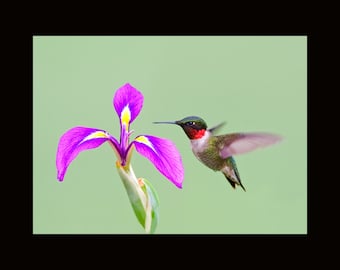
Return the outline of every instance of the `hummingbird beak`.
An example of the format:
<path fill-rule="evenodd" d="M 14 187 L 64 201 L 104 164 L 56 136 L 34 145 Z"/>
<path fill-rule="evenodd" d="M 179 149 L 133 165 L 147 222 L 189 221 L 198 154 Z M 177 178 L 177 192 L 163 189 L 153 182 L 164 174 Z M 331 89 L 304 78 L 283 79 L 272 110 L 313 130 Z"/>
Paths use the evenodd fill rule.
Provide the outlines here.
<path fill-rule="evenodd" d="M 155 124 L 175 124 L 179 125 L 178 121 L 171 121 L 173 122 L 169 121 L 167 122 L 152 122 Z"/>

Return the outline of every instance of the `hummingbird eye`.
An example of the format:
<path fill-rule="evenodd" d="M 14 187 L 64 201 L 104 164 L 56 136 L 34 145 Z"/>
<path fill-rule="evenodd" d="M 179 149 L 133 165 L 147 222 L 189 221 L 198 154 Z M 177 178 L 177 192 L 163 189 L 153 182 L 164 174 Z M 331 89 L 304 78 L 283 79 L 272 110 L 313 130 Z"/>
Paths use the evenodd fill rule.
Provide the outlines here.
<path fill-rule="evenodd" d="M 188 124 L 186 125 L 190 126 L 195 125 L 195 122 L 191 121 L 190 121 L 186 123 Z"/>

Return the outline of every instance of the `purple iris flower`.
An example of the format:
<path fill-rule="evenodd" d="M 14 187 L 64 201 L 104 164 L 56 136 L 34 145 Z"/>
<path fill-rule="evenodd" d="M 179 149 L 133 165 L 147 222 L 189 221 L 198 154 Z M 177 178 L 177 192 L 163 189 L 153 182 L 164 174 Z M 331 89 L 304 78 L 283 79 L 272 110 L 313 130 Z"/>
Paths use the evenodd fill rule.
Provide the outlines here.
<path fill-rule="evenodd" d="M 151 161 L 156 168 L 178 188 L 182 188 L 182 184 L 184 176 L 184 171 L 180 154 L 175 145 L 170 140 L 149 135 L 140 135 L 136 137 L 130 143 L 129 138 L 131 134 L 130 125 L 136 118 L 142 109 L 144 99 L 142 93 L 128 83 L 118 89 L 115 94 L 113 100 L 113 105 L 117 113 L 120 120 L 120 139 L 119 141 L 105 130 L 94 128 L 80 126 L 74 127 L 65 132 L 61 137 L 58 146 L 56 159 L 57 173 L 57 177 L 59 181 L 63 181 L 66 172 L 70 164 L 77 156 L 82 151 L 97 148 L 105 142 L 108 142 L 112 147 L 117 157 L 117 166 L 121 166 L 124 169 L 129 170 L 131 155 L 135 147 L 137 152 Z"/>

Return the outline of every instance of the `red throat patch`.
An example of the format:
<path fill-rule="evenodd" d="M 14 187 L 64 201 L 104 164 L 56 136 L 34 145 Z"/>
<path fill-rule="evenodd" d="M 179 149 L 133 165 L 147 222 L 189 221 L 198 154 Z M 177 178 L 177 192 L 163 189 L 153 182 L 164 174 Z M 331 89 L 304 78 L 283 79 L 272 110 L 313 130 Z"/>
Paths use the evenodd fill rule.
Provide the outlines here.
<path fill-rule="evenodd" d="M 199 139 L 203 137 L 205 133 L 206 130 L 205 129 L 197 130 L 193 129 L 192 135 L 192 139 Z"/>

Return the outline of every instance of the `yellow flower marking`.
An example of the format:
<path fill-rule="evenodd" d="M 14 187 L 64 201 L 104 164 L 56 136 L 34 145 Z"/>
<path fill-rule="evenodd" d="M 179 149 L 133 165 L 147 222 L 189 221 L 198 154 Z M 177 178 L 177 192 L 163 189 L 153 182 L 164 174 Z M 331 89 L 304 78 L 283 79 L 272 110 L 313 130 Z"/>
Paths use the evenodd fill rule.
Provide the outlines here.
<path fill-rule="evenodd" d="M 109 138 L 109 137 L 105 132 L 101 131 L 97 131 L 95 132 L 94 132 L 85 137 L 80 143 L 82 143 L 88 140 L 99 138 Z"/>
<path fill-rule="evenodd" d="M 154 148 L 152 144 L 148 138 L 144 136 L 140 136 L 136 138 L 135 141 L 142 143 L 146 145 L 152 149 L 156 154 L 157 152 Z"/>
<path fill-rule="evenodd" d="M 120 116 L 122 124 L 125 126 L 126 130 L 127 131 L 128 131 L 128 127 L 131 119 L 131 113 L 128 105 L 126 105 L 122 111 L 121 114 L 121 118 Z"/>

